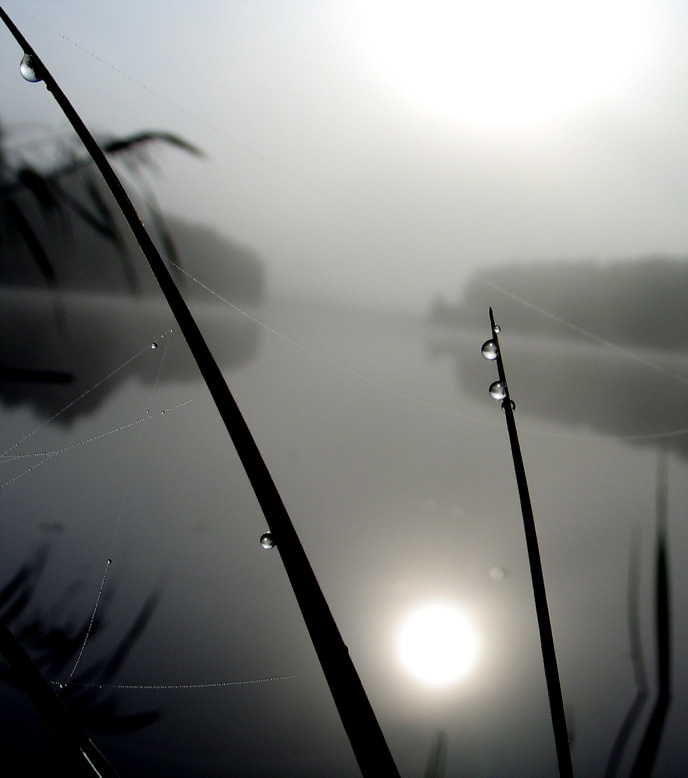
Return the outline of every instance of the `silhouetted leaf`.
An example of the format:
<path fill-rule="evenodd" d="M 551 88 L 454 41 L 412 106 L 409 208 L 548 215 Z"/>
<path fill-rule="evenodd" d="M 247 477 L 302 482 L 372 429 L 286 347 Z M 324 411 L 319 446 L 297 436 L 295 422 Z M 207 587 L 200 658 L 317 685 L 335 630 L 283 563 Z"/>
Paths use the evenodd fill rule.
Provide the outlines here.
<path fill-rule="evenodd" d="M 178 136 L 169 132 L 157 131 L 144 131 L 127 137 L 111 141 L 103 145 L 103 150 L 109 154 L 119 154 L 123 152 L 130 152 L 138 149 L 141 145 L 156 141 L 161 141 L 198 156 L 202 156 L 202 151 L 197 147 Z"/>

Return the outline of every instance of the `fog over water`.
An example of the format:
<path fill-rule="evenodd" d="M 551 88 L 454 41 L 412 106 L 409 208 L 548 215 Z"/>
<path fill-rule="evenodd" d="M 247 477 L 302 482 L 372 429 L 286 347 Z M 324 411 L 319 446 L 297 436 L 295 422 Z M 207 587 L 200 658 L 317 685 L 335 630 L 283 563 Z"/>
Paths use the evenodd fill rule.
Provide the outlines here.
<path fill-rule="evenodd" d="M 519 502 L 503 412 L 487 393 L 498 372 L 479 352 L 490 333 L 488 307 L 494 308 L 536 520 L 576 775 L 629 775 L 657 697 L 657 554 L 667 542 L 672 695 L 651 775 L 683 774 L 688 677 L 681 657 L 687 634 L 685 505 L 688 498 L 685 166 L 685 12 L 671 4 L 604 6 L 618 21 L 618 37 L 636 35 L 632 14 L 644 13 L 636 54 L 616 84 L 538 118 L 492 121 L 433 104 L 390 71 L 369 48 L 375 20 L 352 3 L 27 3 L 10 12 L 103 143 L 155 129 L 198 147 L 202 156 L 166 140 L 131 144 L 113 159 L 199 324 L 275 480 L 373 706 L 401 776 L 547 776 L 556 774 L 556 759 Z M 259 545 L 267 524 L 182 335 L 125 225 L 43 86 L 24 82 L 17 72 L 21 51 L 1 30 L 0 281 L 0 509 L 0 614 L 122 776 L 355 776 L 360 774 L 277 551 Z M 472 626 L 478 648 L 473 666 L 457 681 L 426 687 L 401 665 L 398 641 L 403 623 L 418 607 L 440 602 L 457 609 Z M 0 709 L 6 754 L 17 754 L 30 769 L 61 774 L 64 760 L 5 666 L 0 666 Z M 616 769 L 607 764 L 635 696 L 646 697 Z M 419 38 L 428 34 L 422 8 L 370 3 L 385 12 L 401 41 L 405 16 L 415 9 Z M 479 17 L 449 15 L 446 25 L 482 25 Z M 487 79 L 481 88 L 502 110 Z M 539 38 L 562 34 L 550 23 Z M 466 86 L 456 63 L 456 90 Z"/>

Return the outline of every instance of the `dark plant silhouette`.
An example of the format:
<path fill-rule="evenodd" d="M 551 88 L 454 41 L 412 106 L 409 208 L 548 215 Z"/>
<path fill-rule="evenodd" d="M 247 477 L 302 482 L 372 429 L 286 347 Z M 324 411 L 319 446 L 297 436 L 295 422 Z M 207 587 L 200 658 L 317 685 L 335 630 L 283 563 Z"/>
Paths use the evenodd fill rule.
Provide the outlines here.
<path fill-rule="evenodd" d="M 71 219 L 75 218 L 117 249 L 127 287 L 132 294 L 140 292 L 140 283 L 129 253 L 114 204 L 105 197 L 100 181 L 93 174 L 93 165 L 90 157 L 71 152 L 67 160 L 50 167 L 46 172 L 26 158 L 10 164 L 3 146 L 4 133 L 0 127 L 0 246 L 11 247 L 22 246 L 26 251 L 41 281 L 48 287 L 58 289 L 60 284 L 59 270 L 51 259 L 51 251 L 41 226 L 47 223 L 69 235 L 71 228 Z M 143 167 L 151 165 L 150 146 L 157 144 L 166 144 L 196 155 L 202 153 L 196 147 L 174 134 L 160 131 L 148 131 L 101 142 L 102 150 L 112 158 L 121 160 L 132 174 L 139 175 Z M 171 235 L 151 193 L 147 190 L 146 206 L 169 258 L 178 265 L 179 261 Z M 25 283 L 28 276 L 25 271 L 17 273 L 10 268 L 2 273 L 4 283 Z M 73 183 L 76 179 L 79 183 L 79 193 Z"/>
<path fill-rule="evenodd" d="M 40 544 L 0 591 L 0 616 L 43 674 L 84 727 L 97 734 L 120 734 L 134 731 L 153 723 L 160 715 L 158 711 L 150 710 L 127 715 L 120 711 L 121 699 L 116 690 L 107 688 L 114 680 L 130 652 L 148 625 L 162 594 L 161 587 L 154 590 L 145 601 L 132 625 L 105 659 L 97 660 L 72 679 L 70 674 L 87 633 L 90 645 L 98 643 L 98 636 L 107 631 L 107 623 L 102 615 L 106 608 L 100 607 L 91 623 L 91 616 L 78 620 L 60 614 L 68 613 L 73 594 L 84 586 L 81 582 L 73 582 L 48 610 L 33 605 L 34 591 L 44 572 L 51 546 L 45 541 Z M 21 688 L 24 682 L 7 666 L 0 669 L 0 678 Z M 103 605 L 115 593 L 112 585 Z"/>
<path fill-rule="evenodd" d="M 490 384 L 489 391 L 492 398 L 500 402 L 505 418 L 512 455 L 522 514 L 542 654 L 559 770 L 561 778 L 573 778 L 573 772 L 565 712 L 545 585 L 537 535 L 524 465 L 514 417 L 515 404 L 511 398 L 503 363 L 499 340 L 500 326 L 496 324 L 492 308 L 489 313 L 492 337 L 482 345 L 482 353 L 485 358 L 496 363 L 498 370 L 498 380 Z"/>
<path fill-rule="evenodd" d="M 605 778 L 616 778 L 624 752 L 647 699 L 648 693 L 648 684 L 643 655 L 640 635 L 639 610 L 639 581 L 640 547 L 638 531 L 634 533 L 631 539 L 627 591 L 628 623 L 631 659 L 636 690 L 634 698 L 623 721 L 613 745 L 605 771 Z"/>
<path fill-rule="evenodd" d="M 447 750 L 447 736 L 441 729 L 434 734 L 426 768 L 425 778 L 444 778 L 445 773 Z"/>
<path fill-rule="evenodd" d="M 655 630 L 658 689 L 656 701 L 643 735 L 630 772 L 630 778 L 647 778 L 651 775 L 658 751 L 671 698 L 671 679 L 672 671 L 671 648 L 671 616 L 669 580 L 667 526 L 668 507 L 667 502 L 668 481 L 667 470 L 667 451 L 662 449 L 658 455 L 656 507 L 655 572 Z M 637 542 L 632 545 L 631 561 L 629 567 L 629 633 L 636 686 L 636 695 L 623 721 L 608 762 L 605 778 L 615 778 L 622 756 L 648 695 L 648 687 L 641 650 L 637 609 L 638 595 L 638 557 Z"/>

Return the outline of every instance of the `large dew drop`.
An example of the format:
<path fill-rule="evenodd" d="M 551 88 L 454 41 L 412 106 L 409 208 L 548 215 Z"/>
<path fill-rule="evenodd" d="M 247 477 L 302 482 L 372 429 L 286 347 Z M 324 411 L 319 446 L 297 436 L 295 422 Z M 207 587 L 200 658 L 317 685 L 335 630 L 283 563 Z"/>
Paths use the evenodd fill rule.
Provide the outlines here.
<path fill-rule="evenodd" d="M 506 386 L 502 381 L 498 381 L 491 384 L 489 388 L 489 393 L 492 398 L 498 401 L 506 399 Z"/>
<path fill-rule="evenodd" d="M 271 549 L 276 545 L 275 541 L 271 532 L 266 532 L 261 536 L 260 541 L 261 546 L 266 549 Z"/>
<path fill-rule="evenodd" d="M 484 358 L 488 360 L 492 361 L 496 359 L 498 355 L 498 347 L 496 341 L 491 339 L 485 342 L 481 348 L 481 352 Z"/>
<path fill-rule="evenodd" d="M 40 82 L 42 79 L 38 72 L 37 66 L 35 62 L 35 58 L 30 54 L 24 54 L 20 64 L 20 73 L 24 79 L 30 82 Z"/>

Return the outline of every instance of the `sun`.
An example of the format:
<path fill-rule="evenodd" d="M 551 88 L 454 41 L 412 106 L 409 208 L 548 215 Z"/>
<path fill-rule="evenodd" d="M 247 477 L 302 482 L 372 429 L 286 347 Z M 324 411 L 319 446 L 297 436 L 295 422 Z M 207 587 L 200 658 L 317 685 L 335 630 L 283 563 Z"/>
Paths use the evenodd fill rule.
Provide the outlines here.
<path fill-rule="evenodd" d="M 403 620 L 397 636 L 397 651 L 401 666 L 413 677 L 425 685 L 436 688 L 449 685 L 463 678 L 473 669 L 478 653 L 478 640 L 476 631 L 462 611 L 452 605 L 434 603 L 425 605 L 412 612 Z"/>
<path fill-rule="evenodd" d="M 461 119 L 484 124 L 526 124 L 539 121 L 616 90 L 632 74 L 645 52 L 648 35 L 648 15 L 643 0 L 491 0 L 485 3 L 474 0 L 364 0 L 357 11 L 357 22 L 366 52 L 382 73 L 403 93 L 426 106 Z"/>

